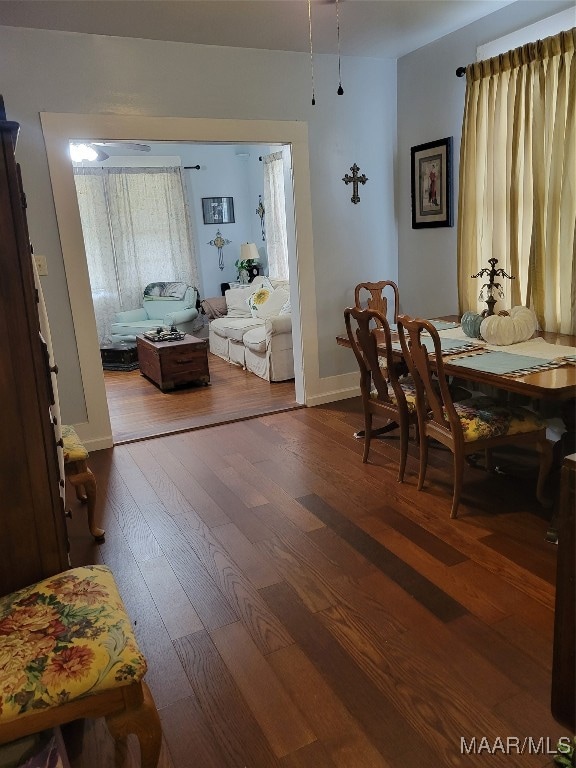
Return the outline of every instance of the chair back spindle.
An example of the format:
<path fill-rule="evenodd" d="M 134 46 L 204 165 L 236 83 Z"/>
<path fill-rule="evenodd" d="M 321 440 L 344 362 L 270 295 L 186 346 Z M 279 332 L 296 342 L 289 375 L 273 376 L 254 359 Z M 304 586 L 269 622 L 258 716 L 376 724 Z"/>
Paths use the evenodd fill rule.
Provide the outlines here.
<path fill-rule="evenodd" d="M 355 288 L 355 292 L 354 296 L 356 308 L 361 309 L 365 308 L 377 311 L 382 315 L 387 318 L 388 312 L 388 299 L 386 292 L 391 293 L 394 300 L 393 322 L 397 321 L 399 309 L 399 293 L 397 284 L 392 281 L 385 280 L 377 282 L 366 282 L 358 284 Z M 364 300 L 367 291 L 368 295 Z M 363 305 L 365 300 L 365 307 Z"/>

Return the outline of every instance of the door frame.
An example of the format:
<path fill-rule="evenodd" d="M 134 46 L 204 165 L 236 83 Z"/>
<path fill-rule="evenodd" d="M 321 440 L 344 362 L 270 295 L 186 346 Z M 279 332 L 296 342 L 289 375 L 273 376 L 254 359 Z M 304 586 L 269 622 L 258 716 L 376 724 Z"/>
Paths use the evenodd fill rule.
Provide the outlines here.
<path fill-rule="evenodd" d="M 319 376 L 316 295 L 315 289 L 308 138 L 308 126 L 305 122 L 165 117 L 101 114 L 39 113 L 44 137 L 76 340 L 87 415 L 87 423 L 75 425 L 82 440 L 93 450 L 111 447 L 113 442 L 91 294 L 90 284 L 72 166 L 69 154 L 69 141 L 78 139 L 97 140 L 167 141 L 207 143 L 287 144 L 291 145 L 296 247 L 289 254 L 296 402 L 306 405 L 319 389 Z"/>

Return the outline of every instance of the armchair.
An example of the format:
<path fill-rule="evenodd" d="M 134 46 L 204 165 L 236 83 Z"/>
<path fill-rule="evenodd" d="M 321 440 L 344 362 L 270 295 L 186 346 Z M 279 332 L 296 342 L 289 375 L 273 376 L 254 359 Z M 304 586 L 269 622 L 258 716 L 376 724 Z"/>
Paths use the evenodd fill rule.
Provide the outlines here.
<path fill-rule="evenodd" d="M 198 299 L 198 292 L 196 288 L 181 282 L 159 282 L 150 284 L 144 289 L 142 308 L 116 313 L 112 322 L 110 338 L 112 343 L 135 341 L 137 336 L 159 326 L 176 326 L 181 332 L 192 333 L 203 325 L 203 321 L 199 314 L 197 307 Z"/>

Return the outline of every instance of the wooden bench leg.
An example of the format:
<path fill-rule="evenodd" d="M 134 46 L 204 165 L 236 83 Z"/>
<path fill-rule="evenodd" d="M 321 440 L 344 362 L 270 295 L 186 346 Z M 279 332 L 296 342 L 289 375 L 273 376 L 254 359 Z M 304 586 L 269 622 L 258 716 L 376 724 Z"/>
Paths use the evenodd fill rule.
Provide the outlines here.
<path fill-rule="evenodd" d="M 89 529 L 95 539 L 102 539 L 105 534 L 105 530 L 96 525 L 95 518 L 95 514 L 97 487 L 95 476 L 87 465 L 85 461 L 78 461 L 65 465 L 65 470 L 66 476 L 75 489 L 77 498 L 83 503 L 87 505 L 87 513 Z"/>
<path fill-rule="evenodd" d="M 106 721 L 109 729 L 116 742 L 115 757 L 117 768 L 122 768 L 126 758 L 126 737 L 132 733 L 136 735 L 140 744 L 141 768 L 157 768 L 160 754 L 162 735 L 161 724 L 153 698 L 146 683 L 142 681 L 142 701 L 122 711 L 107 716 Z"/>

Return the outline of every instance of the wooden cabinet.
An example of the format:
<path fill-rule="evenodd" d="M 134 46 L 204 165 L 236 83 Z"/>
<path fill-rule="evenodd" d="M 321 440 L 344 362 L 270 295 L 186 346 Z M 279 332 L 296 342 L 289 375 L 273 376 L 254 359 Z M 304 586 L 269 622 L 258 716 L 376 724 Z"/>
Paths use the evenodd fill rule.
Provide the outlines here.
<path fill-rule="evenodd" d="M 4 594 L 68 568 L 67 539 L 63 502 L 60 493 L 60 475 L 51 410 L 53 395 L 46 349 L 41 337 L 29 239 L 25 211 L 26 203 L 14 154 L 19 125 L 5 119 L 4 106 L 0 96 L 0 400 L 2 404 L 2 426 L 0 444 L 0 594 Z"/>
<path fill-rule="evenodd" d="M 195 382 L 208 384 L 210 379 L 207 353 L 208 343 L 207 339 L 200 339 L 190 335 L 185 335 L 184 339 L 177 341 L 153 342 L 141 336 L 137 337 L 138 359 L 141 373 L 158 385 L 162 391 L 173 389 L 178 386 L 185 385 Z"/>

